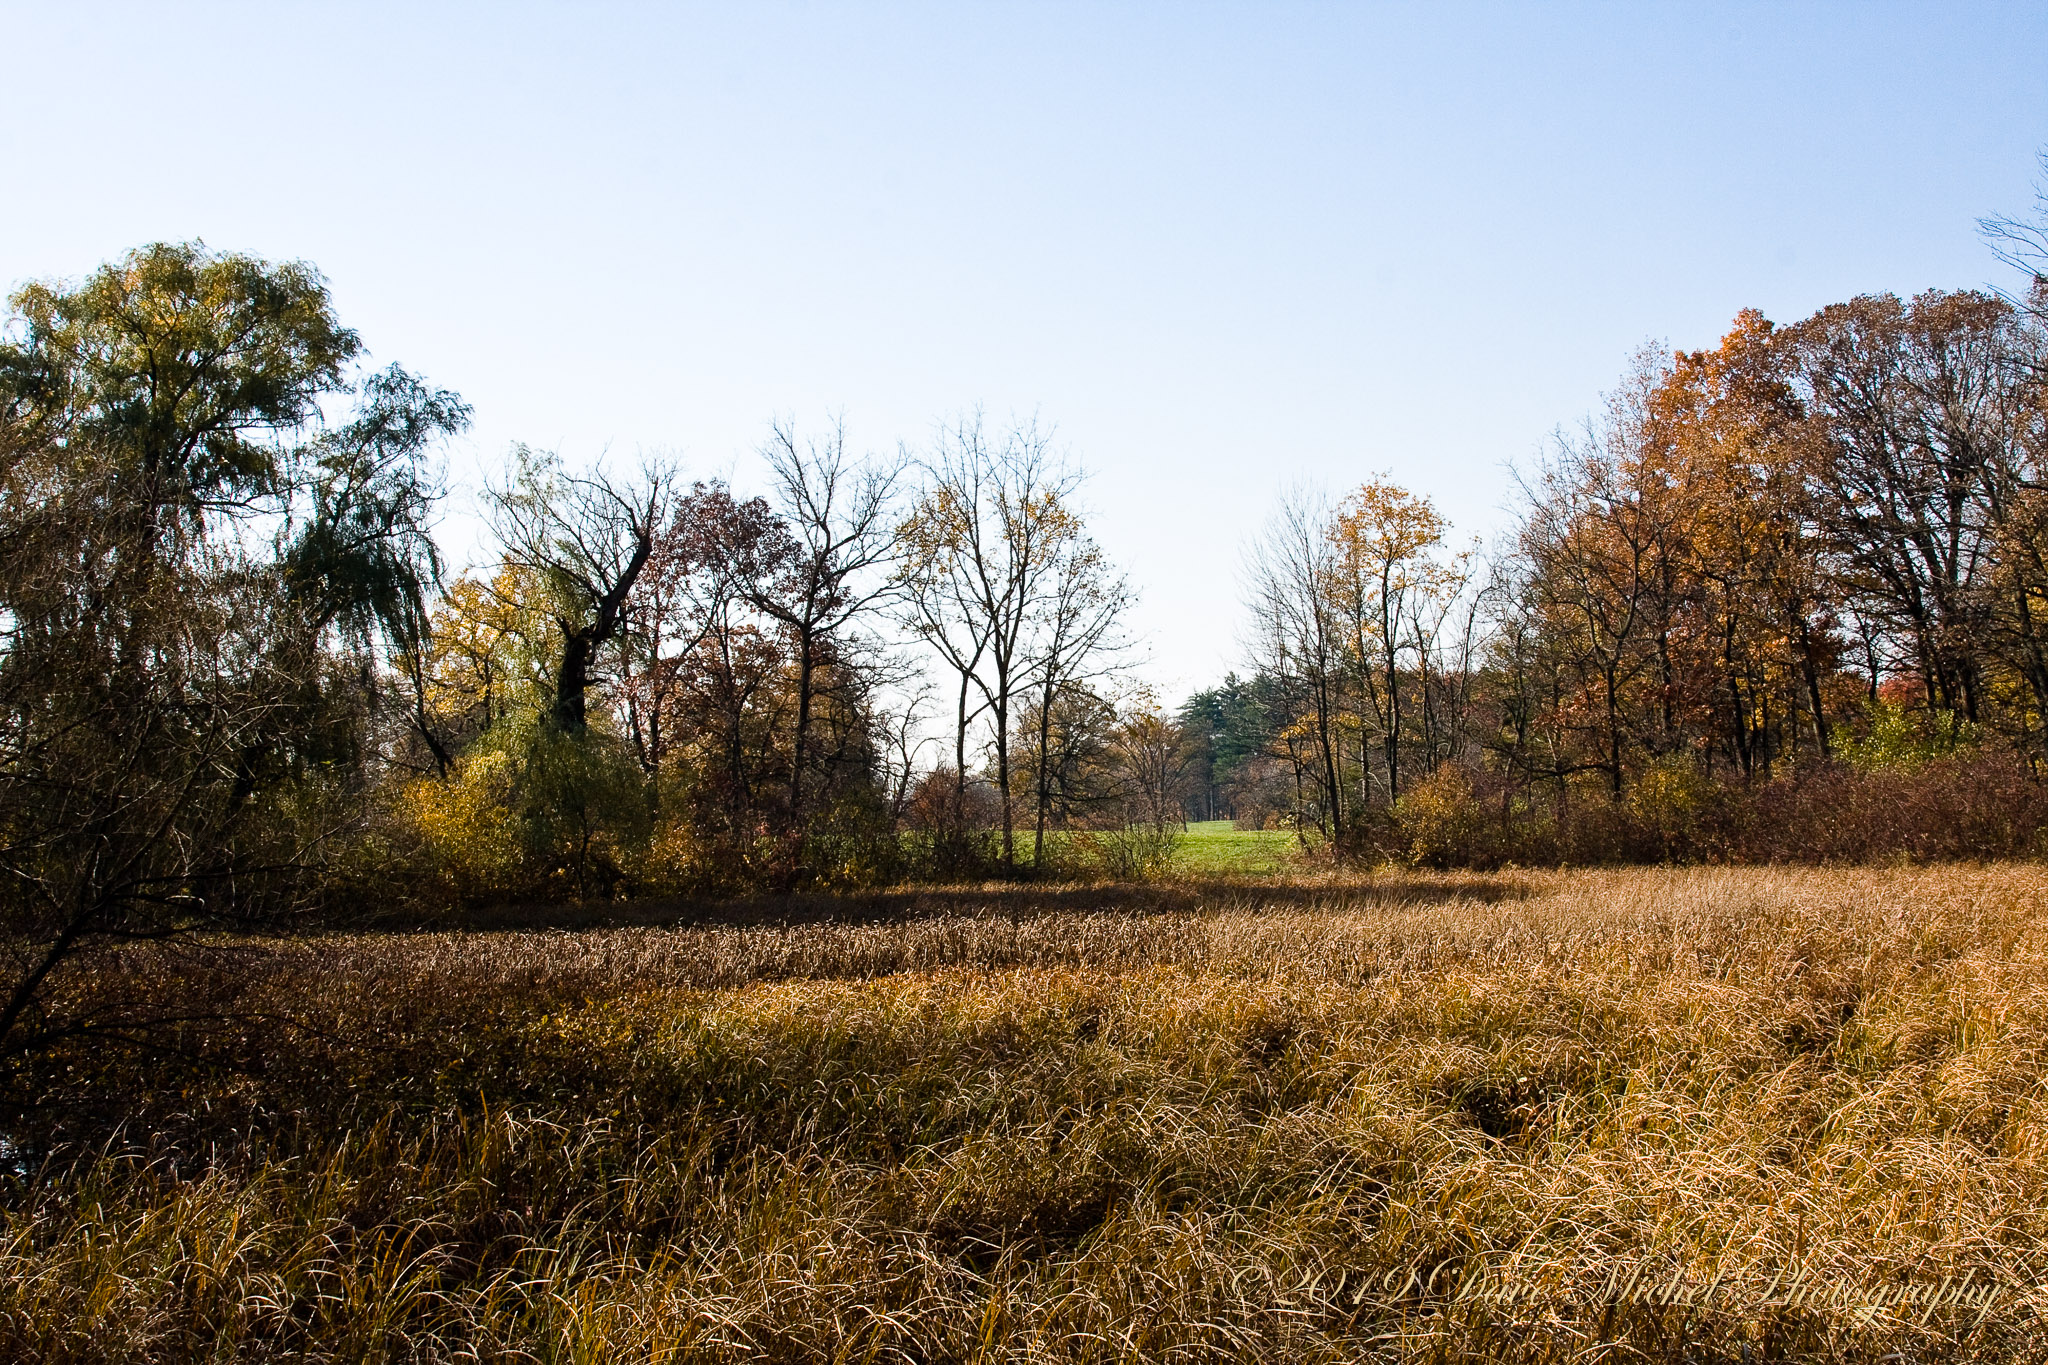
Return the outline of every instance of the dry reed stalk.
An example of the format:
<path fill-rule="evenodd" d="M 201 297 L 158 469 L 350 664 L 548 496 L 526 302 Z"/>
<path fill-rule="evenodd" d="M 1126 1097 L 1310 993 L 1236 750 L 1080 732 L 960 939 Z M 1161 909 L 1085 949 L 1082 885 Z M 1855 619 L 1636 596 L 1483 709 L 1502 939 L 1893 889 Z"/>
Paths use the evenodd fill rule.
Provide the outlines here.
<path fill-rule="evenodd" d="M 167 1056 L 81 1048 L 47 1058 L 36 1080 L 68 1100 L 34 1136 L 56 1154 L 10 1186 L 0 1258 L 0 1349 L 36 1359 L 732 1360 L 2007 1359 L 2034 1353 L 2048 1272 L 2048 944 L 2037 918 L 2048 876 L 2031 866 L 1896 870 L 1700 870 L 1345 879 L 1132 893 L 1130 909 L 1046 891 L 1014 918 L 1004 889 L 924 894 L 880 921 L 346 936 L 196 953 L 142 949 L 97 964 L 97 988 L 204 1003 L 231 1022 L 190 1030 Z M 1926 1306 L 1933 1286 L 1996 1298 Z M 127 1119 L 114 1139 L 93 1114 Z"/>

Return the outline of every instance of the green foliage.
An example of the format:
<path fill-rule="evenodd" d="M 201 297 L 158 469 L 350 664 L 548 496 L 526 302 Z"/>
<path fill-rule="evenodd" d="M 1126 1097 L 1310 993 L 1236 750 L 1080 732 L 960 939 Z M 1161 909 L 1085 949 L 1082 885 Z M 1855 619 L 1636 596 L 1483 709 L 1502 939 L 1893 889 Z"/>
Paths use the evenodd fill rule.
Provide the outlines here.
<path fill-rule="evenodd" d="M 892 883 L 906 873 L 909 863 L 905 841 L 894 828 L 877 792 L 870 788 L 854 787 L 842 790 L 829 807 L 811 814 L 803 834 L 801 879 L 809 889 L 845 892 L 867 890 Z"/>
<path fill-rule="evenodd" d="M 1197 748 L 1197 779 L 1223 807 L 1249 762 L 1263 754 L 1280 726 L 1276 719 L 1283 711 L 1278 683 L 1265 673 L 1246 680 L 1231 672 L 1220 686 L 1195 693 L 1177 711 L 1177 720 Z"/>
<path fill-rule="evenodd" d="M 466 748 L 447 776 L 419 778 L 406 785 L 399 805 L 420 841 L 425 867 L 459 899 L 474 902 L 517 896 L 563 896 L 580 900 L 611 895 L 643 868 L 671 881 L 680 875 L 673 835 L 661 854 L 651 847 L 656 832 L 647 783 L 621 742 L 598 730 L 567 734 L 520 716 L 499 723 Z"/>
<path fill-rule="evenodd" d="M 1909 770 L 1976 747 L 1980 739 L 1979 727 L 1955 712 L 1939 708 L 1914 708 L 1880 698 L 1868 704 L 1868 728 L 1865 737 L 1843 745 L 1843 756 L 1848 762 L 1867 770 Z"/>
<path fill-rule="evenodd" d="M 649 831 L 647 783 L 621 742 L 598 730 L 564 732 L 544 723 L 525 732 L 517 800 L 528 856 L 552 886 L 579 899 L 610 893 L 622 880 L 629 850 L 643 843 Z"/>
<path fill-rule="evenodd" d="M 440 568 L 426 524 L 435 489 L 423 463 L 430 445 L 468 420 L 465 406 L 394 368 L 354 383 L 359 340 L 334 318 L 323 281 L 309 266 L 210 252 L 197 243 L 143 247 L 74 285 L 30 284 L 13 296 L 13 324 L 0 339 L 0 617 L 9 624 L 0 658 L 0 727 L 11 739 L 0 757 L 0 919 L 15 951 L 0 999 L 0 1047 L 15 1042 L 39 992 L 77 946 L 99 936 L 175 933 L 200 923 L 246 922 L 309 907 L 334 890 L 335 850 L 360 827 L 381 746 L 377 648 L 415 646 Z"/>
<path fill-rule="evenodd" d="M 320 274 L 303 262 L 274 263 L 236 253 L 214 254 L 198 243 L 158 243 L 102 267 L 75 289 L 41 282 L 24 287 L 11 300 L 25 332 L 22 342 L 0 345 L 0 406 L 37 436 L 116 453 L 124 473 L 150 482 L 146 495 L 198 521 L 223 500 L 271 494 L 295 449 L 294 434 L 317 414 L 320 398 L 346 388 L 346 368 L 362 350 L 357 336 L 334 319 Z"/>

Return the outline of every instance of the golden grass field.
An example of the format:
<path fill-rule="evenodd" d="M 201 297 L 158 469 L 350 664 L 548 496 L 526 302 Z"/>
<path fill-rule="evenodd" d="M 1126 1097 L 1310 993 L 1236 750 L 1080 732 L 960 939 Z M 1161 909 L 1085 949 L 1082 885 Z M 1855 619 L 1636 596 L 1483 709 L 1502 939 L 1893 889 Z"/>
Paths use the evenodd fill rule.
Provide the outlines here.
<path fill-rule="evenodd" d="M 194 1015 L 152 1052 L 83 1041 L 16 1078 L 53 1096 L 34 1143 L 93 1155 L 26 1163 L 7 1189 L 0 1257 L 0 1353 L 19 1360 L 963 1361 L 2028 1359 L 2048 1356 L 2048 870 L 1999 866 L 1846 870 L 1646 870 L 906 893 L 856 902 L 730 907 L 720 922 L 514 927 L 135 950 L 97 966 L 93 990 Z"/>

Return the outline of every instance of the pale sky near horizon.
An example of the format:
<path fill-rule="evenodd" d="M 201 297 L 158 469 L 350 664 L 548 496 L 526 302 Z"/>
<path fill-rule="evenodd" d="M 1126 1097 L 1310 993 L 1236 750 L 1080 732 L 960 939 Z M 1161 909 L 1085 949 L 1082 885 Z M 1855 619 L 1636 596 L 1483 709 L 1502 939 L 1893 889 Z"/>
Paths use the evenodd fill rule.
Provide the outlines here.
<path fill-rule="evenodd" d="M 665 448 L 695 472 L 759 484 L 754 449 L 774 416 L 812 425 L 843 413 L 855 445 L 892 452 L 963 409 L 1040 414 L 1092 476 L 1086 490 L 1098 536 L 1139 586 L 1150 679 L 1171 698 L 1237 667 L 1239 553 L 1290 482 L 1342 489 L 1380 471 L 1431 497 L 1466 537 L 1506 525 L 1510 463 L 1594 406 L 1641 342 L 1709 346 L 1745 305 L 1785 322 L 1855 293 L 2010 283 L 1975 231 L 1981 215 L 2028 212 L 2048 129 L 2048 5 L 1485 6 L 1195 5 L 79 5 L 0 4 L 9 117 L 0 128 L 10 191 L 0 222 L 0 283 L 80 275 L 135 244 L 172 238 L 314 262 L 374 354 L 459 391 L 476 407 L 476 430 L 451 452 L 447 537 L 460 559 L 479 544 L 469 493 L 519 439 L 579 460 Z"/>

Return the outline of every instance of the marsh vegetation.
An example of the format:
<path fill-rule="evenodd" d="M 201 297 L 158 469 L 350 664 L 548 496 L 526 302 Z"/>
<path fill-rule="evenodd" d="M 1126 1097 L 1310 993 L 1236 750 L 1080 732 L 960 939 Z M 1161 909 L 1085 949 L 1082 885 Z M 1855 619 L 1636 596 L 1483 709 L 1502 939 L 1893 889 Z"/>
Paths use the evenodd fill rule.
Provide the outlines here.
<path fill-rule="evenodd" d="M 503 912 L 459 930 L 122 946 L 92 959 L 96 994 L 184 1019 L 134 1051 L 78 1040 L 15 1066 L 48 1101 L 15 1133 L 0 1270 L 0 1346 L 22 1360 L 754 1360 L 1581 1359 L 1592 1342 L 1651 1359 L 1962 1359 L 2022 1355 L 2039 1332 L 2048 1227 L 2048 941 L 2038 915 L 2048 875 L 2030 866 L 1873 870 L 1694 870 L 1300 877 L 1257 885 L 1007 886 L 736 903 L 690 916 L 659 905 Z M 1933 1285 L 1997 1295 L 1926 1309 Z M 1692 1301 L 1658 1302 L 1649 1285 L 1690 1287 Z"/>

